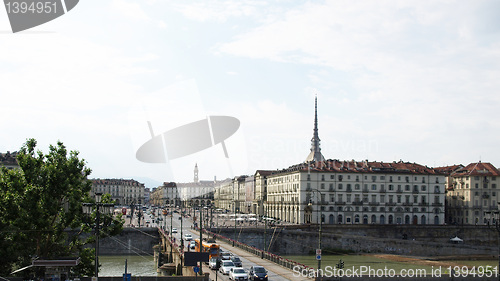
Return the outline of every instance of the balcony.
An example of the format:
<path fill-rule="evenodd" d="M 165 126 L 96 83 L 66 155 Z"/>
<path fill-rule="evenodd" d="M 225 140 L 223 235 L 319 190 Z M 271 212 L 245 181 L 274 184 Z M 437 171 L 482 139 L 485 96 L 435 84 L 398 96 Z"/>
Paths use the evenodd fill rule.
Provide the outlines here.
<path fill-rule="evenodd" d="M 362 192 L 364 193 L 368 193 L 369 191 L 367 188 L 363 188 Z"/>
<path fill-rule="evenodd" d="M 354 205 L 363 205 L 363 201 L 355 201 L 351 203 Z"/>
<path fill-rule="evenodd" d="M 441 203 L 432 203 L 432 206 L 437 207 L 443 206 L 443 204 Z"/>
<path fill-rule="evenodd" d="M 402 193 L 404 191 L 401 189 L 397 189 L 396 192 L 398 193 Z"/>
<path fill-rule="evenodd" d="M 378 206 L 381 204 L 378 202 L 369 202 L 369 205 L 372 206 Z"/>
<path fill-rule="evenodd" d="M 338 205 L 344 205 L 347 203 L 343 201 L 336 201 L 335 204 Z"/>
<path fill-rule="evenodd" d="M 387 206 L 396 206 L 396 203 L 394 202 L 388 202 L 384 204 Z"/>
<path fill-rule="evenodd" d="M 384 189 L 380 189 L 379 192 L 382 193 L 386 193 L 386 189 L 382 188 Z"/>

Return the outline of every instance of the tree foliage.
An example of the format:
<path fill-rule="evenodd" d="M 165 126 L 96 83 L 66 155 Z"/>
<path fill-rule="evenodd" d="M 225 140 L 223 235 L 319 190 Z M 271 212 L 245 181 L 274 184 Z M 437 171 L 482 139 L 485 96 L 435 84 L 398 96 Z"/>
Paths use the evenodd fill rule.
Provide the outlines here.
<path fill-rule="evenodd" d="M 87 179 L 91 172 L 83 159 L 79 159 L 79 153 L 75 151 L 68 152 L 62 142 L 58 142 L 56 146 L 51 145 L 47 154 L 36 150 L 36 140 L 30 138 L 20 150 L 17 158 L 20 169 L 7 170 L 4 166 L 0 171 L 0 274 L 4 276 L 17 269 L 31 264 L 33 258 L 43 258 L 80 257 L 80 265 L 74 268 L 76 275 L 92 275 L 94 270 L 93 259 L 94 250 L 85 246 L 96 240 L 92 231 L 95 213 L 89 217 L 82 213 L 82 202 L 93 202 L 89 195 L 91 188 L 91 181 Z M 121 217 L 115 218 L 110 215 L 102 219 L 104 223 L 101 236 L 114 235 L 121 231 L 123 223 Z M 67 230 L 72 230 L 75 235 L 69 236 Z M 91 235 L 82 236 L 86 232 Z M 109 196 L 105 200 L 110 201 Z"/>

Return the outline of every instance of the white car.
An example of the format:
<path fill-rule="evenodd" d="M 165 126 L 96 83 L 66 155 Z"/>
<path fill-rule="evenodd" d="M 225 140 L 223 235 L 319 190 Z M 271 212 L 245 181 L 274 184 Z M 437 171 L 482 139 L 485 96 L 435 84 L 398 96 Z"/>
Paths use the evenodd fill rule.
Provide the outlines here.
<path fill-rule="evenodd" d="M 234 263 L 232 261 L 228 260 L 222 260 L 221 265 L 219 269 L 219 270 L 222 274 L 227 275 L 229 274 L 232 268 L 235 268 Z"/>
<path fill-rule="evenodd" d="M 188 247 L 193 250 L 195 249 L 196 245 L 195 241 L 191 241 L 190 240 L 189 245 Z"/>
<path fill-rule="evenodd" d="M 172 233 L 177 233 L 177 228 L 172 228 Z"/>
<path fill-rule="evenodd" d="M 184 239 L 187 241 L 191 241 L 192 239 L 192 235 L 190 234 L 184 234 Z"/>
<path fill-rule="evenodd" d="M 243 280 L 247 281 L 248 279 L 248 275 L 246 271 L 242 268 L 234 267 L 230 269 L 229 275 L 229 279 L 232 280 L 238 281 L 239 280 Z"/>

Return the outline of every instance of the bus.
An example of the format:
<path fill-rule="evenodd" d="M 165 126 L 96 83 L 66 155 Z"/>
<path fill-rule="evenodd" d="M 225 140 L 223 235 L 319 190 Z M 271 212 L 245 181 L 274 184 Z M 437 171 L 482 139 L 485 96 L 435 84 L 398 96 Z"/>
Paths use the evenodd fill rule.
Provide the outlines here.
<path fill-rule="evenodd" d="M 201 245 L 201 252 L 208 252 L 209 254 L 209 259 L 217 257 L 219 257 L 220 249 L 220 245 L 216 243 L 211 243 L 204 241 L 203 241 Z M 199 239 L 195 239 L 195 250 L 196 252 L 200 252 L 200 241 Z"/>

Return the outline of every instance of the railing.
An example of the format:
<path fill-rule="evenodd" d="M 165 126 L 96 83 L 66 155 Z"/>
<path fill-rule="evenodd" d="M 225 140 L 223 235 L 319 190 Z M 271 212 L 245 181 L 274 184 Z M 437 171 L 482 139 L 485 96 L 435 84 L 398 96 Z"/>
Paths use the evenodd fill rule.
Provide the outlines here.
<path fill-rule="evenodd" d="M 295 261 L 287 259 L 269 252 L 257 248 L 234 240 L 219 234 L 204 230 L 203 232 L 219 240 L 225 241 L 227 243 L 231 245 L 234 243 L 234 246 L 253 254 L 262 258 L 266 259 L 275 263 L 291 270 L 299 270 L 301 273 L 304 269 L 309 273 L 313 268 Z"/>
<path fill-rule="evenodd" d="M 184 258 L 184 250 L 175 240 L 175 238 L 166 233 L 164 230 L 159 227 L 158 228 L 159 232 L 169 241 L 172 248 L 183 260 Z M 181 239 L 183 239 L 182 236 Z"/>

